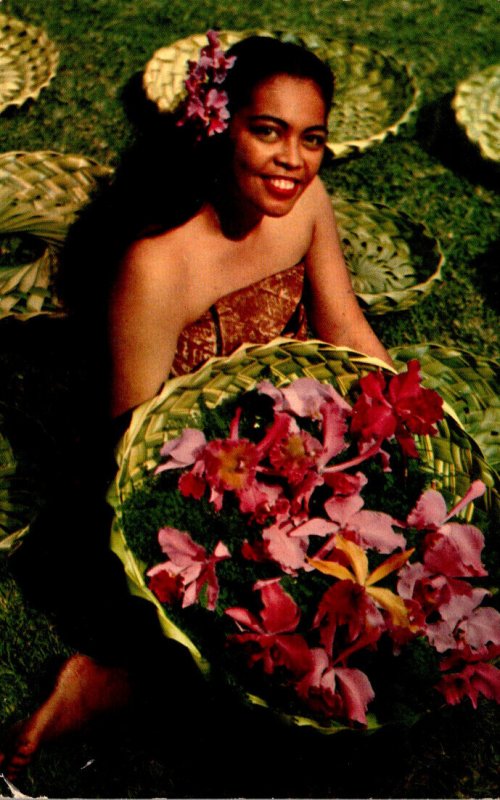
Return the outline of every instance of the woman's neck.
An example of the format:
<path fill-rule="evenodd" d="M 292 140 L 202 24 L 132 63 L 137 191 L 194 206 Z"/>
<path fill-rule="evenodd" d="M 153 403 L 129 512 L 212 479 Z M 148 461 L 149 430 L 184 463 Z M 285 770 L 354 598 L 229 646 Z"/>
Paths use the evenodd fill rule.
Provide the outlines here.
<path fill-rule="evenodd" d="M 246 239 L 250 234 L 258 229 L 265 215 L 238 195 L 237 191 L 232 191 L 226 187 L 225 191 L 220 193 L 219 196 L 214 198 L 211 204 L 217 217 L 223 235 L 232 240 L 236 241 Z"/>

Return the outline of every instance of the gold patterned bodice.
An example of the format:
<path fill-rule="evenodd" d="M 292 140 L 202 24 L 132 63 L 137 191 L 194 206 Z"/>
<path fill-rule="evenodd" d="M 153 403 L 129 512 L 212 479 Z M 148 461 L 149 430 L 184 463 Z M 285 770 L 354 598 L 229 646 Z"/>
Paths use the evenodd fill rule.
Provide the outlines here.
<path fill-rule="evenodd" d="M 284 334 L 300 339 L 306 337 L 307 323 L 302 298 L 304 283 L 304 265 L 300 263 L 221 298 L 197 320 L 186 327 L 179 337 L 171 374 L 178 375 L 193 371 L 211 357 L 228 355 L 244 343 L 264 343 Z"/>

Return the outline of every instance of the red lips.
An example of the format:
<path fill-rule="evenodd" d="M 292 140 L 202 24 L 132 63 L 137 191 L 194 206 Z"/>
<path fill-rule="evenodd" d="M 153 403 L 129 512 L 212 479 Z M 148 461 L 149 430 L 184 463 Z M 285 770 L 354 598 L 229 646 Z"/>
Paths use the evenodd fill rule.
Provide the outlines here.
<path fill-rule="evenodd" d="M 301 184 L 294 179 L 283 177 L 264 177 L 263 179 L 267 190 L 270 194 L 278 199 L 292 199 L 298 193 Z"/>

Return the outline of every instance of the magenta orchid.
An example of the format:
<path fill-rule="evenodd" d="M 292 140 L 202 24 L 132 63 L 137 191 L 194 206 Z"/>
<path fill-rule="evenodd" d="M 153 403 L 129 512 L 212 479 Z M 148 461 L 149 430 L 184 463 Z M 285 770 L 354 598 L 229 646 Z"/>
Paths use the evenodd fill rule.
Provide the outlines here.
<path fill-rule="evenodd" d="M 380 442 L 395 436 L 402 449 L 408 456 L 417 457 L 417 452 L 413 438 L 414 434 L 432 434 L 436 432 L 434 423 L 443 418 L 442 398 L 433 390 L 423 388 L 420 383 L 420 372 L 418 360 L 408 361 L 407 372 L 394 376 L 387 381 L 381 373 L 371 373 L 360 380 L 363 391 L 354 406 L 351 432 L 359 437 L 360 444 Z"/>
<path fill-rule="evenodd" d="M 181 107 L 182 114 L 176 124 L 183 126 L 190 120 L 199 126 L 198 139 L 202 138 L 202 130 L 209 136 L 222 132 L 227 128 L 230 115 L 227 107 L 229 98 L 226 92 L 216 87 L 223 83 L 228 71 L 235 63 L 235 57 L 226 57 L 221 47 L 217 33 L 211 29 L 207 34 L 208 44 L 201 49 L 199 61 L 188 61 L 188 75 L 185 81 L 187 96 Z"/>
<path fill-rule="evenodd" d="M 311 650 L 312 665 L 311 669 L 296 685 L 296 692 L 308 705 L 326 717 L 346 718 L 351 721 L 362 725 L 366 724 L 366 713 L 368 705 L 374 698 L 375 694 L 367 676 L 358 669 L 342 667 L 333 667 L 327 654 L 322 648 L 315 648 Z"/>
<path fill-rule="evenodd" d="M 207 555 L 205 548 L 195 543 L 189 534 L 172 528 L 162 528 L 159 533 L 158 537 L 161 548 L 167 555 L 169 560 L 152 568 L 147 574 L 152 579 L 150 585 L 152 589 L 161 600 L 168 593 L 164 587 L 173 583 L 175 587 L 170 596 L 173 600 L 182 595 L 182 606 L 186 607 L 199 601 L 201 592 L 206 585 L 207 595 L 206 605 L 209 610 L 213 610 L 216 606 L 219 590 L 215 567 L 218 562 L 231 557 L 230 552 L 222 541 L 217 544 L 211 556 Z M 170 602 L 164 598 L 162 602 Z"/>
<path fill-rule="evenodd" d="M 484 493 L 486 488 L 482 481 L 476 480 L 471 485 L 466 494 L 458 504 L 447 513 L 445 501 L 440 493 L 432 489 L 423 493 L 407 520 L 407 524 L 420 530 L 427 530 L 428 533 L 424 541 L 424 563 L 429 570 L 442 572 L 451 577 L 466 577 L 485 576 L 486 572 L 481 561 L 481 553 L 484 546 L 484 536 L 477 527 L 463 523 L 447 522 L 450 518 L 456 514 L 466 505 Z"/>
<path fill-rule="evenodd" d="M 250 645 L 249 665 L 253 665 L 261 660 L 265 674 L 272 674 L 277 667 L 285 667 L 295 675 L 301 676 L 308 671 L 310 664 L 310 651 L 304 638 L 295 632 L 300 620 L 300 611 L 297 605 L 276 580 L 258 582 L 254 588 L 261 592 L 262 608 L 260 619 L 244 608 L 228 608 L 224 612 L 242 627 L 247 627 L 251 632 L 230 635 L 230 640 L 243 645 Z"/>

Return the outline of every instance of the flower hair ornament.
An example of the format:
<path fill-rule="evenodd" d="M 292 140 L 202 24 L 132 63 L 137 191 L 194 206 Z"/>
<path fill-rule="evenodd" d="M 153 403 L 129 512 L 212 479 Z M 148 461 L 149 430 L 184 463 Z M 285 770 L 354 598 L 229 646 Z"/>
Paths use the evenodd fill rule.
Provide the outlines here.
<path fill-rule="evenodd" d="M 236 57 L 226 57 L 221 47 L 217 33 L 210 29 L 207 33 L 208 44 L 201 48 L 199 61 L 188 61 L 188 75 L 184 83 L 187 95 L 181 106 L 182 115 L 177 123 L 180 127 L 190 122 L 194 123 L 199 129 L 197 139 L 201 141 L 204 131 L 209 136 L 222 132 L 227 128 L 230 115 L 227 107 L 228 99 L 227 93 L 217 87 L 224 81 L 228 71 L 234 64 Z"/>

